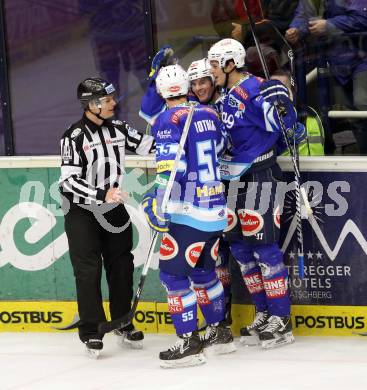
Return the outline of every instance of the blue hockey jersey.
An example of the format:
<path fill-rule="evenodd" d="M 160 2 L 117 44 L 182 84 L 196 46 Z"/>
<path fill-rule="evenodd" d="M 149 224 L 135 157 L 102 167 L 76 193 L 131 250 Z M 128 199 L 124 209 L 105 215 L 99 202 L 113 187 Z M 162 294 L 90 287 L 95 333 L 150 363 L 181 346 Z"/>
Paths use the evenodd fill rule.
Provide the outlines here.
<path fill-rule="evenodd" d="M 238 83 L 233 86 L 223 100 L 222 113 L 222 120 L 227 130 L 230 144 L 226 153 L 220 160 L 221 164 L 220 169 L 222 178 L 228 180 L 233 180 L 237 179 L 246 172 L 257 159 L 272 157 L 275 152 L 271 150 L 276 143 L 281 133 L 274 120 L 274 107 L 264 100 L 260 93 L 260 85 L 264 80 L 246 73 L 245 77 Z"/>
<path fill-rule="evenodd" d="M 225 229 L 227 225 L 227 216 L 226 203 L 223 186 L 220 180 L 219 164 L 217 156 L 223 148 L 225 143 L 225 131 L 216 111 L 209 107 L 198 104 L 195 108 L 187 139 L 176 176 L 175 181 L 167 209 L 173 223 L 182 224 L 204 231 L 219 231 Z M 189 110 L 188 104 L 182 104 L 161 113 L 156 120 L 152 128 L 152 132 L 156 140 L 156 150 L 157 172 L 156 180 L 158 204 L 162 201 L 164 190 L 175 160 L 181 136 Z"/>

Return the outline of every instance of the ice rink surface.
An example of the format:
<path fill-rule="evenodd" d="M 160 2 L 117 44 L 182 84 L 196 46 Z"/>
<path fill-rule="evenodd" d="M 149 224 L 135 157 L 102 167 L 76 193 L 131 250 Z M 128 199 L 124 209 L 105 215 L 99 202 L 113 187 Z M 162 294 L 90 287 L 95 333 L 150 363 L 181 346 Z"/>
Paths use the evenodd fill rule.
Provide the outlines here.
<path fill-rule="evenodd" d="M 107 335 L 104 340 L 105 344 L 103 353 L 98 360 L 91 360 L 85 355 L 83 346 L 79 341 L 76 333 L 0 333 L 0 390 L 16 389 L 55 390 L 159 390 L 266 390 L 301 390 L 305 389 L 320 390 L 367 390 L 367 338 L 336 338 L 296 337 L 296 343 L 281 348 L 264 351 L 257 347 L 240 347 L 236 338 L 237 351 L 229 355 L 209 356 L 205 365 L 190 368 L 172 369 L 163 369 L 159 368 L 158 353 L 175 342 L 175 335 L 146 335 L 144 350 L 121 349 L 117 344 L 114 335 Z"/>

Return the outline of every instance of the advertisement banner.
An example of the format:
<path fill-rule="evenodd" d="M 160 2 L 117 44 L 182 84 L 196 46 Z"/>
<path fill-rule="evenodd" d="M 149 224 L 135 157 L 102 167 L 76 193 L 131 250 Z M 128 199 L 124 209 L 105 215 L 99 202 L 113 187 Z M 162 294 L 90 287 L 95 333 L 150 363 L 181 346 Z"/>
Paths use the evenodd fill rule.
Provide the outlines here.
<path fill-rule="evenodd" d="M 292 301 L 295 304 L 305 304 L 347 306 L 367 306 L 367 273 L 366 269 L 367 253 L 367 228 L 366 224 L 367 212 L 363 195 L 366 186 L 365 173 L 361 172 L 310 172 L 304 177 L 313 213 L 302 220 L 302 227 L 304 239 L 304 279 L 300 280 L 298 276 L 297 251 L 298 247 L 295 220 L 292 215 L 292 211 L 285 206 L 283 214 L 284 225 L 282 229 L 283 240 L 282 245 L 283 252 L 289 269 Z"/>
<path fill-rule="evenodd" d="M 76 302 L 70 301 L 37 302 L 27 301 L 13 301 L 11 302 L 1 302 L 0 317 L 0 332 L 56 332 L 65 331 L 64 328 L 76 323 L 79 319 Z M 292 305 L 293 334 L 301 336 L 342 336 L 367 335 L 367 308 L 363 306 L 329 306 L 307 305 Z M 134 321 L 136 328 L 148 333 L 176 333 L 169 313 L 167 303 L 149 302 L 140 302 L 136 311 Z M 232 309 L 233 322 L 232 327 L 234 335 L 239 336 L 240 328 L 251 323 L 254 317 L 255 311 L 253 305 L 243 304 L 233 304 Z M 199 326 L 205 323 L 199 309 L 198 314 Z M 108 319 L 108 302 L 103 305 Z M 69 331 L 76 332 L 75 328 Z"/>
<path fill-rule="evenodd" d="M 0 187 L 2 191 L 2 199 L 0 205 L 0 300 L 76 300 L 76 294 L 73 274 L 68 252 L 68 245 L 66 235 L 64 231 L 64 218 L 60 205 L 58 186 L 60 170 L 56 168 L 18 168 L 16 169 L 0 169 Z M 134 240 L 133 244 L 134 264 L 139 269 L 135 273 L 135 281 L 141 273 L 139 267 L 144 263 L 151 235 L 143 213 L 139 206 L 142 197 L 152 186 L 153 182 L 146 169 L 136 168 L 127 168 L 123 186 L 129 193 L 129 200 L 126 207 L 133 222 L 133 230 Z M 152 265 L 152 270 L 148 276 L 143 295 L 143 300 L 165 300 L 165 292 L 158 281 L 158 247 L 156 251 Z M 104 297 L 107 298 L 106 285 L 103 277 L 103 286 Z"/>
<path fill-rule="evenodd" d="M 298 249 L 297 231 L 297 221 L 294 215 L 294 192 L 288 191 L 285 196 L 282 216 L 281 245 L 290 276 L 289 281 L 295 334 L 308 335 L 350 335 L 366 332 L 366 318 L 367 294 L 365 265 L 367 250 L 364 200 L 365 184 L 363 172 L 309 172 L 302 176 L 313 211 L 312 215 L 303 214 L 302 222 L 305 262 L 305 277 L 301 280 L 298 275 L 297 253 Z M 77 313 L 74 277 L 69 258 L 67 241 L 63 226 L 64 220 L 60 205 L 57 180 L 59 176 L 59 168 L 10 168 L 0 170 L 0 184 L 2 195 L 0 206 L 0 331 L 49 331 L 56 327 L 66 326 L 73 322 Z M 146 257 L 151 234 L 139 205 L 143 195 L 152 187 L 153 172 L 143 167 L 128 168 L 122 188 L 129 192 L 129 200 L 126 206 L 133 222 L 134 239 L 135 285 Z M 142 301 L 136 313 L 135 323 L 147 331 L 172 332 L 173 328 L 166 304 L 166 294 L 160 283 L 158 275 L 158 246 L 143 291 Z M 236 264 L 232 260 L 233 328 L 236 334 L 240 327 L 252 320 L 253 308 Z M 107 299 L 106 283 L 103 281 L 103 297 Z M 288 185 L 293 179 L 289 172 L 285 175 Z"/>

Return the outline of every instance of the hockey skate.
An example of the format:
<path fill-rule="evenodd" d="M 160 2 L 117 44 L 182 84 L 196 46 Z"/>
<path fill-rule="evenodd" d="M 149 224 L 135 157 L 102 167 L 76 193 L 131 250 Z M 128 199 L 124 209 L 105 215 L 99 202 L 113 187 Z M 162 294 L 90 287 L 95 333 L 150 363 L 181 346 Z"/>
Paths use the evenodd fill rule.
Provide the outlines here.
<path fill-rule="evenodd" d="M 265 312 L 258 312 L 256 313 L 254 321 L 249 325 L 240 329 L 240 333 L 241 335 L 240 339 L 240 343 L 247 346 L 252 346 L 260 344 L 259 333 L 266 327 L 267 323 L 269 317 L 268 312 L 264 311 Z"/>
<path fill-rule="evenodd" d="M 214 325 L 209 325 L 206 330 L 206 332 L 202 339 L 204 346 L 204 350 L 206 354 L 225 354 L 237 351 L 233 341 L 233 336 L 231 330 L 226 321 L 222 321 Z"/>
<path fill-rule="evenodd" d="M 204 364 L 206 361 L 205 357 L 203 353 L 203 343 L 199 336 L 198 332 L 196 331 L 191 333 L 185 334 L 179 337 L 176 343 L 166 351 L 160 352 L 159 356 L 160 360 L 160 366 L 163 368 L 173 368 L 193 366 Z"/>
<path fill-rule="evenodd" d="M 89 357 L 93 359 L 98 359 L 99 355 L 103 348 L 103 344 L 102 340 L 98 339 L 90 339 L 84 342 L 84 343 L 86 347 L 86 352 L 88 356 Z"/>
<path fill-rule="evenodd" d="M 290 316 L 283 317 L 275 316 L 271 316 L 268 320 L 266 327 L 260 332 L 259 337 L 261 344 L 262 348 L 268 349 L 287 344 L 294 342 L 294 337 L 292 331 L 292 325 Z"/>
<path fill-rule="evenodd" d="M 117 342 L 119 346 L 124 347 L 129 347 L 132 349 L 142 349 L 143 347 L 143 343 L 144 335 L 142 331 L 136 330 L 132 324 L 130 324 L 127 326 L 114 331 L 114 333 L 117 337 Z"/>

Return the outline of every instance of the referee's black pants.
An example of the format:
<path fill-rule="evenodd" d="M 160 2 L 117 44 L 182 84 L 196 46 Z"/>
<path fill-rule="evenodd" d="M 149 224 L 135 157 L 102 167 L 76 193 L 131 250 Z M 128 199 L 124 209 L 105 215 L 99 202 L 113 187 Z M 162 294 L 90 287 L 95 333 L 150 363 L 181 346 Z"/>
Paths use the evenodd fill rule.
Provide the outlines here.
<path fill-rule="evenodd" d="M 70 256 L 75 278 L 79 316 L 81 321 L 79 328 L 79 336 L 82 342 L 92 338 L 102 339 L 103 335 L 98 333 L 98 323 L 106 320 L 102 304 L 101 282 L 102 270 L 102 263 L 105 269 L 109 293 L 110 310 L 111 318 L 116 319 L 128 313 L 130 309 L 133 292 L 133 274 L 134 270 L 132 250 L 132 226 L 127 211 L 122 204 L 103 214 L 108 223 L 115 227 L 127 226 L 120 232 L 112 232 L 105 230 L 98 221 L 92 211 L 77 207 L 73 207 L 65 216 L 65 229 L 68 239 Z"/>

